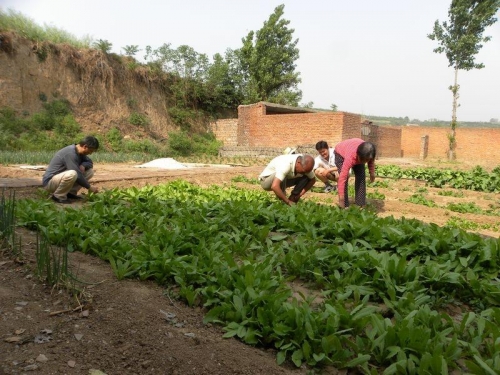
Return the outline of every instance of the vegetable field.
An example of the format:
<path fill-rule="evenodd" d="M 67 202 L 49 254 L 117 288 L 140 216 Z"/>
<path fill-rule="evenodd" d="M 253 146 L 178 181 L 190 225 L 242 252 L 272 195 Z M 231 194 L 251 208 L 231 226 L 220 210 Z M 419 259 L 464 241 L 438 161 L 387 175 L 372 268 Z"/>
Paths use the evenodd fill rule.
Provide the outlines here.
<path fill-rule="evenodd" d="M 336 197 L 314 194 L 293 208 L 280 204 L 270 194 L 259 190 L 248 177 L 237 182 L 202 187 L 180 180 L 161 185 L 139 188 L 113 189 L 91 197 L 85 207 L 61 208 L 43 200 L 23 199 L 17 202 L 18 224 L 43 232 L 52 243 L 97 256 L 109 262 L 118 279 L 153 280 L 166 288 L 171 296 L 203 311 L 205 323 L 222 325 L 225 337 L 234 337 L 248 344 L 275 349 L 278 364 L 291 363 L 319 371 L 330 366 L 371 374 L 441 374 L 453 371 L 492 375 L 500 371 L 500 288 L 498 283 L 500 240 L 466 232 L 460 219 L 460 211 L 478 209 L 477 213 L 494 218 L 488 229 L 494 232 L 498 208 L 494 188 L 488 207 L 461 201 L 460 190 L 440 186 L 444 199 L 460 200 L 454 205 L 429 197 L 430 184 L 397 188 L 406 193 L 405 204 L 432 207 L 421 203 L 432 201 L 435 209 L 448 210 L 450 220 L 444 227 L 409 218 L 380 215 L 388 194 L 395 188 L 391 179 L 379 179 L 369 190 L 372 206 L 367 210 L 340 210 L 329 204 Z"/>

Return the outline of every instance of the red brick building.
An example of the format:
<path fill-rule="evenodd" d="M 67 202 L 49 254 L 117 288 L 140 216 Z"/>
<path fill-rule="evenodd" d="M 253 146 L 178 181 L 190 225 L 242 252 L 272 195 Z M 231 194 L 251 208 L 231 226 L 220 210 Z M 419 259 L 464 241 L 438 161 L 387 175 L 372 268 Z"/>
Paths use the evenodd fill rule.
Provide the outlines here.
<path fill-rule="evenodd" d="M 446 159 L 448 144 L 448 128 L 441 128 L 410 126 L 379 126 L 363 121 L 361 115 L 345 112 L 321 111 L 305 108 L 292 107 L 265 102 L 250 105 L 242 105 L 238 107 L 238 119 L 220 120 L 213 124 L 212 129 L 218 139 L 222 141 L 226 150 L 237 154 L 258 154 L 271 155 L 289 146 L 310 148 L 320 140 L 325 140 L 332 146 L 344 139 L 358 137 L 377 144 L 377 154 L 381 157 L 396 157 Z M 458 128 L 456 134 L 457 146 L 456 151 L 458 160 L 469 160 L 480 159 L 500 164 L 500 128 Z"/>

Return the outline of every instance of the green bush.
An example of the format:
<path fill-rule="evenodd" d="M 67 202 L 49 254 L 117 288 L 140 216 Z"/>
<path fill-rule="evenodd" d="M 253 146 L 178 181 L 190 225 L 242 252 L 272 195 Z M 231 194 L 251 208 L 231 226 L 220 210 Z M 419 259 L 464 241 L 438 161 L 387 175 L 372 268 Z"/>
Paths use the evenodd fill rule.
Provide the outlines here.
<path fill-rule="evenodd" d="M 194 134 L 192 138 L 193 144 L 193 152 L 199 154 L 203 154 L 217 156 L 219 153 L 219 149 L 222 145 L 222 142 L 217 140 L 213 133 L 209 132 L 209 133 L 198 134 Z"/>
<path fill-rule="evenodd" d="M 136 112 L 133 112 L 129 117 L 128 121 L 129 121 L 130 124 L 138 126 L 145 126 L 149 124 L 149 120 L 147 116 Z"/>
<path fill-rule="evenodd" d="M 69 101 L 65 99 L 57 99 L 50 102 L 44 103 L 43 106 L 45 110 L 49 115 L 54 116 L 64 116 L 72 113 L 71 106 Z"/>
<path fill-rule="evenodd" d="M 55 124 L 54 130 L 60 135 L 66 136 L 72 138 L 76 137 L 76 135 L 80 133 L 81 127 L 74 118 L 72 114 L 69 114 L 63 117 L 57 119 L 59 120 Z"/>
<path fill-rule="evenodd" d="M 186 156 L 190 155 L 193 151 L 193 143 L 191 139 L 186 132 L 170 132 L 169 135 L 169 147 L 171 151 L 174 156 Z"/>
<path fill-rule="evenodd" d="M 136 152 L 143 153 L 147 153 L 153 155 L 159 155 L 159 149 L 158 145 L 147 139 L 136 141 L 130 140 L 126 140 L 123 142 L 123 146 L 122 150 L 127 153 L 132 153 Z"/>
<path fill-rule="evenodd" d="M 181 107 L 172 107 L 168 109 L 168 113 L 173 122 L 180 127 L 182 131 L 187 131 L 191 130 L 191 124 L 198 116 L 197 111 Z"/>
<path fill-rule="evenodd" d="M 40 131 L 45 130 L 50 131 L 48 130 L 53 130 L 55 125 L 55 120 L 53 116 L 46 112 L 42 112 L 38 113 L 35 113 L 31 118 L 31 124 L 33 125 L 33 129 L 36 130 Z"/>
<path fill-rule="evenodd" d="M 120 150 L 122 146 L 123 138 L 122 134 L 121 134 L 120 130 L 115 127 L 114 127 L 108 131 L 105 137 L 106 141 L 109 146 L 111 150 L 116 152 Z"/>

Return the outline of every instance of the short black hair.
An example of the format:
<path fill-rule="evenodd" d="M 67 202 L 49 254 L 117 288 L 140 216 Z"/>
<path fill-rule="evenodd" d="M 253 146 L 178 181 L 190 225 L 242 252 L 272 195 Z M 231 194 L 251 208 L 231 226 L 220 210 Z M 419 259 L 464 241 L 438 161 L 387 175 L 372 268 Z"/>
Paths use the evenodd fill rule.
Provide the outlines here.
<path fill-rule="evenodd" d="M 364 160 L 369 159 L 375 159 L 376 155 L 376 147 L 373 143 L 369 142 L 363 142 L 358 146 L 357 150 L 357 154 L 359 158 Z"/>
<path fill-rule="evenodd" d="M 316 146 L 316 150 L 318 151 L 322 149 L 328 149 L 329 147 L 327 143 L 327 142 L 322 140 L 322 141 L 317 142 L 315 148 Z"/>
<path fill-rule="evenodd" d="M 85 146 L 85 144 L 88 148 L 96 150 L 99 148 L 99 141 L 93 136 L 86 136 L 86 137 L 82 139 L 79 143 L 80 146 Z"/>

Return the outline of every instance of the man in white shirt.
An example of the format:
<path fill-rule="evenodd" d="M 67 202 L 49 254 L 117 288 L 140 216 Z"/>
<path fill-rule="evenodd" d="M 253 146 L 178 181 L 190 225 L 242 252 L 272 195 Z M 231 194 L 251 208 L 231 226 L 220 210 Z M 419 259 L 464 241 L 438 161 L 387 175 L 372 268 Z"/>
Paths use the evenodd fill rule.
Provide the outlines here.
<path fill-rule="evenodd" d="M 273 191 L 277 197 L 285 203 L 291 205 L 298 202 L 301 197 L 315 184 L 315 176 L 313 170 L 314 164 L 314 160 L 311 155 L 293 154 L 279 155 L 273 159 L 259 176 L 262 188 L 267 191 Z M 294 187 L 290 196 L 286 198 L 286 187 Z"/>
<path fill-rule="evenodd" d="M 315 159 L 314 172 L 316 177 L 320 180 L 325 184 L 324 192 L 327 193 L 338 190 L 337 189 L 336 185 L 332 185 L 330 181 L 337 182 L 338 180 L 338 172 L 337 168 L 335 164 L 335 157 L 334 148 L 329 147 L 326 141 L 319 141 L 316 145 L 316 149 L 319 154 Z"/>

